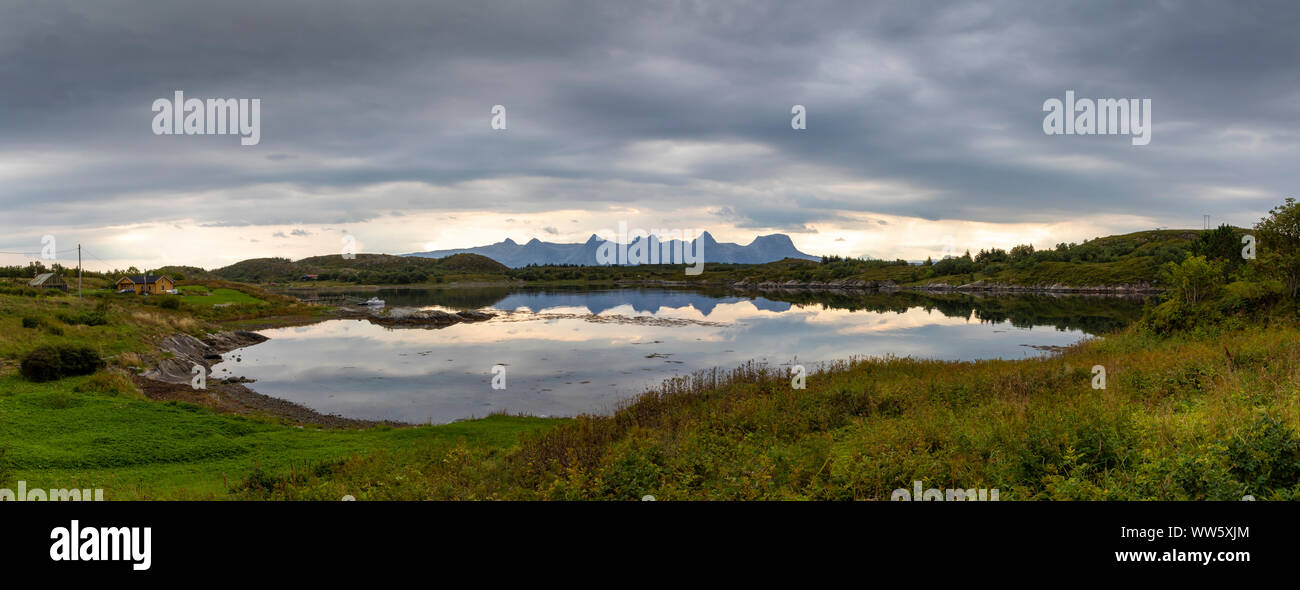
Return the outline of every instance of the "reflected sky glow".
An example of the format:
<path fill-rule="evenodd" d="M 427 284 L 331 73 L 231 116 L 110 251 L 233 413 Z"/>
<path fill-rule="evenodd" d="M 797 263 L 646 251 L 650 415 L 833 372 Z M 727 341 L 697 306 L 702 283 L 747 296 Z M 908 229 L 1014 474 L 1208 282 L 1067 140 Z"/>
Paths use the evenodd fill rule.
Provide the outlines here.
<path fill-rule="evenodd" d="M 358 320 L 333 320 L 311 325 L 267 330 L 270 341 L 231 353 L 213 369 L 216 377 L 239 375 L 258 380 L 250 386 L 261 393 L 294 401 L 322 412 L 360 418 L 440 423 L 502 411 L 551 416 L 609 412 L 621 401 L 673 376 L 715 366 L 731 367 L 752 359 L 776 365 L 803 364 L 811 369 L 816 363 L 858 356 L 907 356 L 956 360 L 1029 357 L 1040 353 L 1027 345 L 1068 345 L 1086 336 L 1082 331 L 1040 326 L 1032 329 L 944 314 L 914 307 L 900 313 L 837 309 L 815 304 L 798 304 L 690 294 L 694 302 L 681 300 L 681 293 L 647 290 L 630 294 L 617 292 L 512 295 L 489 307 L 502 313 L 492 320 L 437 329 L 389 329 Z M 490 388 L 492 365 L 507 365 L 507 390 Z M 634 299 L 635 303 L 609 304 L 610 293 Z M 574 304 L 575 299 L 591 298 L 591 305 Z M 533 299 L 528 306 L 517 304 L 520 297 Z"/>

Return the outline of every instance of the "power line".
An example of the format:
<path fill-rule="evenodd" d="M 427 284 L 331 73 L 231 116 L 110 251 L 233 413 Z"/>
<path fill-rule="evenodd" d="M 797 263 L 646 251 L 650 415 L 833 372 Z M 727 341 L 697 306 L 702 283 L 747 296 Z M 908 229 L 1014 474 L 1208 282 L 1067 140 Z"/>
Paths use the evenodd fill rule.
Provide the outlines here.
<path fill-rule="evenodd" d="M 5 254 L 22 255 L 26 256 L 35 257 L 39 256 L 43 254 L 43 252 L 20 252 L 0 251 L 0 254 Z M 54 254 L 62 253 L 73 252 L 77 250 L 76 248 L 69 248 L 71 249 L 59 250 L 55 251 Z"/>
<path fill-rule="evenodd" d="M 102 259 L 92 253 L 87 249 L 83 247 L 82 252 L 88 256 L 96 260 L 105 264 L 111 264 Z"/>

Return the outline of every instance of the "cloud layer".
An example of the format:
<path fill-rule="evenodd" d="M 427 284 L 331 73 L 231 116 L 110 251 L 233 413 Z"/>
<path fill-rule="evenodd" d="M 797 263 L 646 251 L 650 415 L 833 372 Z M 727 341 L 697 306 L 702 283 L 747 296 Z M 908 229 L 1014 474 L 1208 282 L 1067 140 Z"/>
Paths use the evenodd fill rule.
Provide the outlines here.
<path fill-rule="evenodd" d="M 96 244 L 113 259 L 158 259 L 157 247 L 118 238 L 141 227 L 209 228 L 199 264 L 252 255 L 304 255 L 337 241 L 339 228 L 369 227 L 373 235 L 357 235 L 373 250 L 395 252 L 467 246 L 508 235 L 556 240 L 585 236 L 614 218 L 643 219 L 647 227 L 697 227 L 743 243 L 757 233 L 790 232 L 802 249 L 890 257 L 916 254 L 897 239 L 881 244 L 882 221 L 921 224 L 927 233 L 910 241 L 941 243 L 933 235 L 1004 224 L 1008 239 L 1032 239 L 1050 226 L 1076 240 L 1104 232 L 1200 224 L 1201 216 L 1249 225 L 1297 187 L 1300 138 L 1300 8 L 1291 3 L 991 2 L 977 6 L 948 3 L 611 2 L 37 2 L 13 2 L 0 22 L 0 166 L 0 250 L 37 250 L 43 233 Z M 1133 146 L 1126 137 L 1047 136 L 1042 132 L 1043 102 L 1068 90 L 1082 97 L 1151 98 L 1154 128 L 1150 146 Z M 154 136 L 150 104 L 178 90 L 192 97 L 262 99 L 261 144 L 243 148 L 233 136 Z M 490 129 L 491 107 L 507 106 L 507 130 Z M 790 129 L 794 104 L 807 108 L 807 130 Z M 472 220 L 481 227 L 430 228 Z M 523 229 L 503 220 L 529 217 Z"/>

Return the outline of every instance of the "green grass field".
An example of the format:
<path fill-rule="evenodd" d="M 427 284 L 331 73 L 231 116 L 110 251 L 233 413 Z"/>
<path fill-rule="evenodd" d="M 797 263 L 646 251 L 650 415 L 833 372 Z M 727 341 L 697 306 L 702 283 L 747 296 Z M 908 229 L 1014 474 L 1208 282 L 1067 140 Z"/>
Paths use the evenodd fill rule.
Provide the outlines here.
<path fill-rule="evenodd" d="M 4 449 L 1 488 L 23 479 L 31 488 L 104 488 L 106 499 L 211 499 L 228 497 L 230 490 L 267 477 L 289 476 L 295 469 L 311 473 L 360 454 L 382 452 L 433 452 L 460 446 L 509 449 L 519 434 L 550 427 L 559 420 L 500 416 L 439 426 L 395 429 L 382 427 L 363 430 L 326 430 L 304 429 L 263 418 L 219 415 L 197 405 L 180 402 L 160 403 L 110 395 L 71 392 L 86 376 L 35 385 L 12 375 L 0 379 L 0 448 Z"/>
<path fill-rule="evenodd" d="M 79 299 L 74 296 L 40 297 L 0 296 L 0 358 L 12 360 L 41 344 L 70 344 L 90 347 L 106 358 L 115 357 L 124 352 L 143 352 L 151 350 L 158 339 L 177 332 L 198 332 L 201 324 L 185 312 L 136 305 L 100 307 L 98 298 Z M 101 325 L 88 325 L 75 322 L 79 318 L 101 313 L 105 322 Z M 24 327 L 24 318 L 35 323 L 33 327 Z"/>

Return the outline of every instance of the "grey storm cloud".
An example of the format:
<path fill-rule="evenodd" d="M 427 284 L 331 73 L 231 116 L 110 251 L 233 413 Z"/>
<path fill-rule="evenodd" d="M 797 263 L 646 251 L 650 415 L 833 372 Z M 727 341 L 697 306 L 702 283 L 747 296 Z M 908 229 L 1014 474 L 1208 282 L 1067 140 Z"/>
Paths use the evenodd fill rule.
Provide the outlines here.
<path fill-rule="evenodd" d="M 388 211 L 479 209 L 517 214 L 650 201 L 667 209 L 703 205 L 739 226 L 806 232 L 806 224 L 862 212 L 983 221 L 1054 221 L 1073 215 L 1130 213 L 1194 226 L 1204 212 L 1246 224 L 1300 186 L 1300 80 L 1294 66 L 1300 62 L 1300 5 L 1287 2 L 1031 2 L 748 2 L 662 3 L 580 2 L 71 2 L 23 0 L 7 3 L 0 34 L 0 204 L 14 213 L 0 227 L 7 234 L 40 225 L 96 225 L 189 219 L 211 226 L 361 222 Z M 1152 98 L 1153 141 L 1138 148 L 1122 137 L 1047 136 L 1042 132 L 1043 102 L 1068 90 L 1082 97 Z M 234 137 L 153 136 L 152 101 L 180 89 L 191 97 L 261 99 L 261 144 L 243 148 Z M 828 176 L 891 188 L 867 193 L 826 193 L 788 183 Z M 497 103 L 508 107 L 508 130 L 490 130 L 490 108 Z M 477 181 L 520 180 L 517 191 L 480 190 Z M 793 104 L 807 106 L 807 130 L 789 128 Z M 705 145 L 699 154 L 672 158 L 673 147 Z M 360 191 L 392 184 L 402 187 L 361 196 Z"/>

